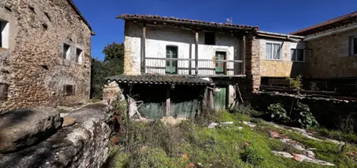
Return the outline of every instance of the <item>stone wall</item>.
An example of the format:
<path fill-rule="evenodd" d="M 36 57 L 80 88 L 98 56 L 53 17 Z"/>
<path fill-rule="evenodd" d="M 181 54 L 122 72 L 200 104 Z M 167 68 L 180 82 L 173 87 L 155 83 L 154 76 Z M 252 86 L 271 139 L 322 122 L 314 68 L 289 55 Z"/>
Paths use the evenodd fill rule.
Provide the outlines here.
<path fill-rule="evenodd" d="M 47 0 L 38 0 L 34 1 L 20 0 L 2 0 L 0 3 L 0 20 L 6 20 L 10 26 L 9 48 L 0 48 L 0 82 L 9 85 L 8 96 L 7 100 L 0 102 L 0 112 L 7 110 L 19 108 L 31 107 L 39 105 L 48 105 L 69 104 L 78 103 L 89 98 L 90 88 L 90 76 L 91 30 L 69 3 L 69 1 Z M 65 96 L 65 85 L 72 85 L 74 88 L 74 95 Z M 68 59 L 63 58 L 64 43 L 70 45 L 71 49 L 68 55 Z M 78 62 L 76 54 L 77 47 L 83 51 Z"/>
<path fill-rule="evenodd" d="M 296 101 L 309 105 L 311 111 L 321 126 L 331 129 L 337 129 L 348 132 L 357 132 L 357 115 L 356 111 L 357 107 L 357 101 L 352 101 L 344 100 L 333 98 L 328 98 L 304 95 L 295 95 L 282 93 L 270 92 L 259 92 L 254 95 L 250 103 L 254 109 L 261 111 L 267 111 L 267 107 L 271 104 L 280 103 L 284 105 L 285 109 L 290 109 L 293 103 L 296 103 Z"/>
<path fill-rule="evenodd" d="M 335 30 L 331 30 L 323 33 L 330 33 L 329 35 L 313 38 L 315 35 L 310 36 L 312 37 L 307 36 L 306 45 L 307 48 L 312 49 L 312 53 L 311 57 L 308 57 L 306 61 L 308 63 L 307 70 L 305 77 L 322 79 L 333 78 L 357 77 L 357 56 L 349 56 L 349 37 L 357 35 L 357 28 L 349 30 L 342 32 L 334 33 Z"/>

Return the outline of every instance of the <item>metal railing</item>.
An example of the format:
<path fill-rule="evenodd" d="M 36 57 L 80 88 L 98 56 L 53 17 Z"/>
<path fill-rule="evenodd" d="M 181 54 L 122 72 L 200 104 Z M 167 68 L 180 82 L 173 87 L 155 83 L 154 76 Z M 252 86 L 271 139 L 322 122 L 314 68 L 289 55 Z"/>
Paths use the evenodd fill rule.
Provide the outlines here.
<path fill-rule="evenodd" d="M 201 59 L 195 60 L 197 59 L 173 58 L 161 58 L 145 57 L 145 72 L 147 73 L 164 74 L 168 74 L 169 70 L 172 74 L 185 75 L 210 76 L 245 76 L 244 66 L 244 62 L 241 60 L 223 60 L 205 59 Z"/>

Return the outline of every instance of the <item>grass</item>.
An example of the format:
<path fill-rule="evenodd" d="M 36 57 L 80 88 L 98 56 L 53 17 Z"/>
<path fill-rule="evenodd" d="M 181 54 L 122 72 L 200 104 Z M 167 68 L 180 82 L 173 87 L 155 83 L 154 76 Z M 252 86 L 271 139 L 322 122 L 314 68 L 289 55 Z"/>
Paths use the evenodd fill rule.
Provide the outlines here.
<path fill-rule="evenodd" d="M 224 126 L 212 129 L 207 128 L 207 125 L 201 125 L 191 121 L 187 121 L 177 126 L 166 126 L 160 122 L 146 123 L 132 123 L 128 125 L 127 131 L 127 135 L 122 141 L 122 145 L 113 147 L 112 159 L 109 166 L 116 168 L 217 168 L 251 168 L 255 167 L 272 168 L 308 168 L 323 167 L 315 164 L 298 162 L 291 159 L 286 159 L 272 155 L 271 150 L 291 150 L 278 140 L 270 138 L 267 131 L 272 130 L 278 131 L 287 136 L 302 143 L 311 148 L 316 148 L 317 158 L 335 163 L 339 167 L 349 167 L 353 168 L 357 166 L 356 161 L 346 155 L 348 152 L 357 151 L 356 145 L 348 144 L 344 152 L 339 152 L 339 146 L 328 142 L 320 142 L 308 139 L 296 133 L 284 130 L 280 130 L 258 119 L 251 119 L 249 116 L 237 113 L 221 112 L 211 120 L 218 122 L 234 121 L 233 125 Z M 241 121 L 249 121 L 256 122 L 258 126 L 254 129 L 241 124 Z M 243 129 L 238 128 L 243 126 Z"/>

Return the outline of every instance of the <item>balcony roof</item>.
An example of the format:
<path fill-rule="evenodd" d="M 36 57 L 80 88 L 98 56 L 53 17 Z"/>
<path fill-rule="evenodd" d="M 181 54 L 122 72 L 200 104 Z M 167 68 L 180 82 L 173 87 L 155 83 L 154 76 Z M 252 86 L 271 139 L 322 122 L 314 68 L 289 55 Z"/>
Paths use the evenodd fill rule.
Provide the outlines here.
<path fill-rule="evenodd" d="M 172 84 L 179 85 L 211 85 L 212 83 L 211 81 L 205 80 L 201 78 L 193 76 L 173 75 L 156 75 L 146 74 L 144 75 L 120 75 L 109 77 L 106 79 L 109 81 L 115 81 L 119 83 L 134 84 L 146 84 L 167 85 L 174 85 Z"/>
<path fill-rule="evenodd" d="M 224 23 L 209 22 L 197 20 L 185 19 L 177 18 L 173 17 L 169 17 L 153 15 L 140 15 L 128 14 L 124 14 L 117 17 L 119 19 L 127 20 L 132 21 L 142 21 L 150 23 L 159 24 L 159 23 L 164 24 L 173 24 L 192 27 L 201 28 L 221 29 L 236 30 L 252 31 L 254 32 L 258 30 L 258 27 L 254 26 L 240 25 L 236 24 Z"/>

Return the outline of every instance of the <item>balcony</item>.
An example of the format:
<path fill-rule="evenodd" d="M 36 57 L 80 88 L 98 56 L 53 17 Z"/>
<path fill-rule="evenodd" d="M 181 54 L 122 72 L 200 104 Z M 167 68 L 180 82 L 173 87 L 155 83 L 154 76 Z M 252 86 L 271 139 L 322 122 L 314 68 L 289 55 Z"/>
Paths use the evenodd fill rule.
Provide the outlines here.
<path fill-rule="evenodd" d="M 145 57 L 145 72 L 151 74 L 159 74 L 182 75 L 193 75 L 203 77 L 244 77 L 245 73 L 244 62 L 241 60 L 226 60 L 204 59 L 194 59 L 172 58 L 161 58 Z"/>

